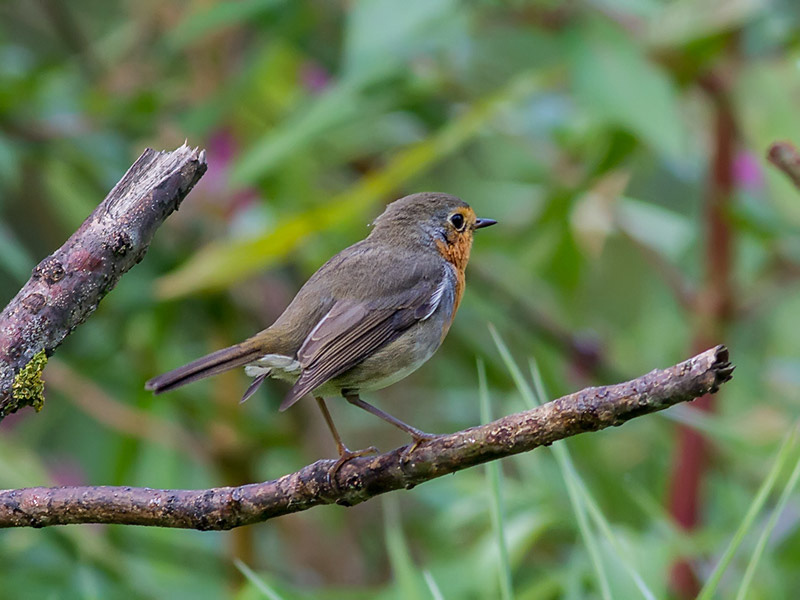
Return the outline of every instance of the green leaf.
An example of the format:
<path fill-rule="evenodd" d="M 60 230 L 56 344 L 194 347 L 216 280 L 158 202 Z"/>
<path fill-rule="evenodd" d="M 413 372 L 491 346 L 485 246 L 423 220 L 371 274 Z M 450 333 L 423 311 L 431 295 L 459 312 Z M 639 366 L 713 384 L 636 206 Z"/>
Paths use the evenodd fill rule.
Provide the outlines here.
<path fill-rule="evenodd" d="M 680 258 L 692 242 L 695 235 L 695 227 L 688 218 L 676 212 L 655 204 L 625 197 L 621 197 L 616 207 L 617 211 L 616 217 L 618 225 L 629 235 L 644 245 L 673 260 Z"/>
<path fill-rule="evenodd" d="M 241 157 L 233 166 L 230 177 L 232 185 L 243 186 L 252 184 L 278 167 L 289 158 L 309 145 L 322 134 L 335 127 L 358 117 L 362 110 L 361 89 L 373 79 L 347 79 L 339 82 L 315 99 L 307 109 L 301 110 L 286 120 L 278 127 L 270 131 L 243 153 Z"/>
<path fill-rule="evenodd" d="M 430 137 L 398 153 L 380 170 L 372 172 L 360 180 L 350 189 L 334 197 L 323 206 L 313 208 L 305 212 L 289 216 L 278 222 L 272 230 L 257 238 L 212 244 L 201 250 L 183 266 L 158 280 L 155 291 L 161 298 L 173 298 L 194 293 L 200 290 L 221 289 L 275 263 L 290 253 L 312 234 L 346 223 L 357 217 L 363 217 L 372 206 L 459 149 L 477 134 L 508 104 L 517 102 L 539 89 L 551 79 L 551 73 L 527 73 L 520 75 L 494 95 L 475 105 L 455 118 Z"/>
<path fill-rule="evenodd" d="M 277 8 L 285 4 L 286 0 L 229 0 L 224 2 L 214 3 L 209 6 L 192 13 L 181 22 L 168 34 L 167 43 L 174 49 L 179 49 L 198 40 L 204 39 L 211 34 L 224 28 L 247 23 L 262 14 Z"/>
<path fill-rule="evenodd" d="M 678 94 L 672 82 L 660 67 L 649 59 L 642 48 L 635 44 L 624 31 L 598 21 L 593 21 L 578 29 L 570 38 L 569 43 L 571 53 L 573 84 L 576 97 L 588 112 L 612 125 L 624 128 L 668 159 L 677 161 L 683 157 L 686 146 L 686 131 L 680 114 Z"/>
<path fill-rule="evenodd" d="M 727 31 L 735 30 L 754 18 L 768 7 L 769 3 L 759 0 L 677 0 L 665 3 L 662 10 L 651 19 L 647 34 L 647 42 L 660 47 L 682 45 L 705 37 L 709 37 Z"/>
<path fill-rule="evenodd" d="M 458 4 L 453 0 L 404 0 L 402 10 L 397 9 L 397 0 L 359 0 L 349 9 L 345 37 L 344 59 L 345 73 L 354 74 L 369 71 L 386 62 L 398 65 L 402 64 L 413 54 L 429 53 L 437 47 L 441 47 L 448 37 L 445 33 L 454 19 Z"/>
<path fill-rule="evenodd" d="M 309 146 L 322 135 L 339 126 L 360 120 L 364 115 L 369 99 L 365 89 L 404 69 L 412 55 L 422 54 L 444 46 L 457 32 L 446 35 L 445 31 L 453 28 L 456 3 L 452 0 L 416 0 L 404 2 L 403 11 L 398 11 L 394 0 L 362 0 L 348 11 L 348 22 L 345 34 L 345 54 L 342 78 L 309 104 L 298 109 L 293 116 L 266 134 L 249 149 L 232 169 L 231 182 L 235 185 L 248 185 L 269 174 L 296 153 Z M 376 27 L 374 23 L 383 23 L 383 27 Z"/>

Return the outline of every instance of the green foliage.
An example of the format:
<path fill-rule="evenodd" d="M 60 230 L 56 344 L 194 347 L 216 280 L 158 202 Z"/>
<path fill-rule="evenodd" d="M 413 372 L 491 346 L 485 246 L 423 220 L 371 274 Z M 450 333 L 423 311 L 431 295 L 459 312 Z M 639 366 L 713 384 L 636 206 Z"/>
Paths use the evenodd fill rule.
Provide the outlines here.
<path fill-rule="evenodd" d="M 497 544 L 500 597 L 503 600 L 511 600 L 513 596 L 513 588 L 511 568 L 508 553 L 504 523 L 502 493 L 502 474 L 499 462 L 494 461 L 486 465 L 487 483 L 489 489 L 492 524 Z M 490 403 L 484 362 L 478 361 L 478 376 L 481 416 L 482 423 L 489 423 L 492 419 Z"/>
<path fill-rule="evenodd" d="M 235 372 L 154 399 L 142 387 L 149 377 L 245 337 L 273 321 L 306 278 L 329 256 L 368 234 L 368 224 L 389 200 L 419 190 L 454 192 L 500 225 L 477 234 L 462 308 L 440 352 L 417 373 L 371 398 L 397 416 L 427 431 L 453 431 L 495 416 L 590 385 L 604 384 L 668 365 L 719 341 L 727 344 L 738 370 L 710 413 L 688 406 L 450 477 L 350 509 L 327 507 L 229 533 L 206 533 L 119 527 L 0 531 L 0 597 L 133 598 L 520 598 L 672 598 L 672 567 L 681 556 L 692 566 L 706 597 L 790 598 L 800 586 L 795 424 L 800 400 L 800 354 L 796 324 L 800 313 L 800 205 L 796 188 L 763 159 L 767 144 L 800 132 L 800 17 L 790 0 L 606 0 L 584 3 L 554 1 L 358 0 L 344 3 L 271 0 L 145 3 L 11 0 L 0 4 L 0 297 L 11 299 L 36 263 L 64 242 L 146 146 L 173 148 L 187 140 L 208 150 L 209 172 L 159 232 L 145 258 L 62 345 L 44 370 L 47 410 L 15 414 L 0 424 L 0 488 L 81 483 L 201 488 L 274 478 L 336 451 L 312 402 L 277 413 L 285 387 L 272 381 L 244 406 L 237 404 L 247 378 Z M 702 433 L 711 449 L 700 484 L 698 526 L 687 532 L 671 516 L 679 427 Z M 374 418 L 332 400 L 330 407 L 349 446 L 388 449 L 407 441 Z M 725 249 L 710 243 L 709 200 L 724 186 L 722 224 L 732 248 L 728 261 L 714 262 Z M 728 307 L 718 308 L 712 264 L 731 284 Z M 720 171 L 713 158 L 728 140 L 733 169 Z M 518 367 L 535 357 L 530 375 Z"/>
<path fill-rule="evenodd" d="M 748 509 L 739 527 L 736 531 L 731 541 L 698 596 L 698 600 L 707 600 L 714 597 L 718 590 L 722 576 L 732 561 L 733 557 L 749 531 L 755 524 L 756 518 L 762 510 L 776 483 L 779 475 L 784 468 L 791 456 L 791 452 L 796 444 L 796 429 L 794 429 L 783 443 L 776 459 Z M 750 575 L 744 581 L 749 584 Z M 743 588 L 748 587 L 744 583 Z"/>
<path fill-rule="evenodd" d="M 196 292 L 200 289 L 216 289 L 227 286 L 286 257 L 311 235 L 345 223 L 349 224 L 377 201 L 457 150 L 470 138 L 480 132 L 483 125 L 506 103 L 532 92 L 537 86 L 539 79 L 526 73 L 512 82 L 509 86 L 463 115 L 450 121 L 442 130 L 434 133 L 427 139 L 397 153 L 383 168 L 367 175 L 354 184 L 352 188 L 340 194 L 324 205 L 312 208 L 304 213 L 294 214 L 276 222 L 272 230 L 253 239 L 235 240 L 226 244 L 213 243 L 198 252 L 192 260 L 177 271 L 162 278 L 158 285 L 159 295 L 166 298 L 172 298 Z M 256 161 L 258 165 L 271 164 L 270 158 L 261 155 Z M 246 156 L 242 164 L 249 164 Z"/>
<path fill-rule="evenodd" d="M 685 154 L 685 136 L 677 91 L 666 73 L 646 56 L 646 49 L 637 44 L 618 28 L 593 19 L 585 26 L 576 28 L 568 42 L 573 55 L 572 66 L 576 98 L 586 107 L 587 113 L 601 122 L 626 128 L 638 138 L 650 144 L 668 160 L 679 161 Z"/>

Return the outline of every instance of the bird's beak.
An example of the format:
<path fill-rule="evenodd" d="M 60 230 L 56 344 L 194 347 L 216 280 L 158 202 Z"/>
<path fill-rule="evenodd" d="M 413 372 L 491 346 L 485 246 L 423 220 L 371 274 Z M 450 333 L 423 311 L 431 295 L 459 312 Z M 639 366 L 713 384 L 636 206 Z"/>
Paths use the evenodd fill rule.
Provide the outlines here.
<path fill-rule="evenodd" d="M 482 218 L 478 218 L 475 223 L 474 229 L 478 229 L 491 226 L 497 223 L 497 220 Z"/>

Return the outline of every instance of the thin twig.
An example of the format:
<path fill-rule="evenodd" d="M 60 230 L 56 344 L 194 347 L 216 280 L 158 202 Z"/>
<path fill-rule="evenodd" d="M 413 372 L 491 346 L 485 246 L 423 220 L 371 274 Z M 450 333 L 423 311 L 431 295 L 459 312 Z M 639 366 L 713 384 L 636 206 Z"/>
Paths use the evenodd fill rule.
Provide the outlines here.
<path fill-rule="evenodd" d="M 774 165 L 788 176 L 796 187 L 800 190 L 800 154 L 793 144 L 789 142 L 784 141 L 771 144 L 767 153 L 767 159 Z"/>
<path fill-rule="evenodd" d="M 57 250 L 34 269 L 31 278 L 0 314 L 0 419 L 26 405 L 39 409 L 43 400 L 40 375 L 47 358 L 71 331 L 85 320 L 95 309 L 100 300 L 113 288 L 121 276 L 143 258 L 157 228 L 178 206 L 206 170 L 205 152 L 184 145 L 173 152 L 158 152 L 147 149 L 75 233 Z"/>
<path fill-rule="evenodd" d="M 258 522 L 325 504 L 355 505 L 381 494 L 403 488 L 409 489 L 420 483 L 479 464 L 531 450 L 577 434 L 619 425 L 633 418 L 717 391 L 719 386 L 730 379 L 733 370 L 725 346 L 718 346 L 666 370 L 657 370 L 626 383 L 584 390 L 527 411 L 511 415 L 485 425 L 442 436 L 420 445 L 412 451 L 406 446 L 377 456 L 356 458 L 344 464 L 332 479 L 329 474 L 335 460 L 320 460 L 296 472 L 272 481 L 248 485 L 202 490 L 162 490 L 126 487 L 82 487 L 34 488 L 0 491 L 0 527 L 41 527 L 60 524 L 89 523 L 112 523 L 215 530 L 222 530 Z"/>

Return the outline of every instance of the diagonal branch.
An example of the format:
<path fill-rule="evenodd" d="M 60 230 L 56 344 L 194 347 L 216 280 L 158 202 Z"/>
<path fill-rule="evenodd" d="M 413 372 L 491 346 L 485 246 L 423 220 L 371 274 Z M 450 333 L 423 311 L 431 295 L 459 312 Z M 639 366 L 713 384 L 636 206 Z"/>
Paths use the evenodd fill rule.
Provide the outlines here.
<path fill-rule="evenodd" d="M 633 418 L 717 391 L 719 386 L 730 379 L 733 369 L 725 346 L 718 346 L 665 370 L 657 370 L 625 383 L 583 390 L 527 411 L 511 415 L 485 425 L 442 436 L 420 445 L 409 454 L 407 446 L 373 457 L 356 458 L 346 463 L 331 481 L 328 475 L 335 460 L 321 460 L 279 479 L 262 483 L 204 490 L 161 490 L 142 488 L 100 486 L 92 487 L 31 488 L 0 491 L 0 527 L 40 527 L 62 524 L 87 523 L 115 523 L 212 530 L 230 529 L 325 504 L 355 505 L 380 494 L 403 488 L 408 489 L 423 482 L 479 464 L 531 450 L 577 434 L 619 425 Z"/>
<path fill-rule="evenodd" d="M 800 189 L 800 153 L 791 142 L 782 141 L 771 144 L 767 153 L 767 159 L 775 166 L 786 174 L 797 188 Z"/>
<path fill-rule="evenodd" d="M 157 228 L 178 206 L 206 170 L 205 152 L 185 145 L 172 152 L 157 152 L 147 148 L 103 201 L 64 244 L 35 268 L 30 279 L 0 314 L 0 419 L 26 405 L 39 409 L 43 401 L 41 373 L 47 359 L 64 338 L 92 313 L 101 299 L 114 287 L 121 276 L 143 258 Z"/>

